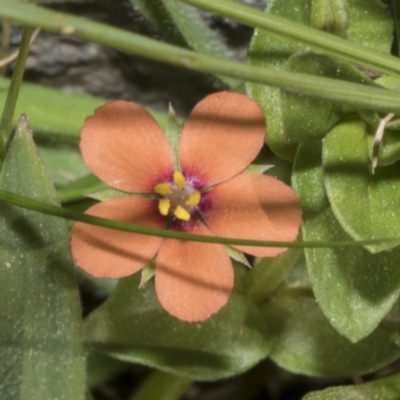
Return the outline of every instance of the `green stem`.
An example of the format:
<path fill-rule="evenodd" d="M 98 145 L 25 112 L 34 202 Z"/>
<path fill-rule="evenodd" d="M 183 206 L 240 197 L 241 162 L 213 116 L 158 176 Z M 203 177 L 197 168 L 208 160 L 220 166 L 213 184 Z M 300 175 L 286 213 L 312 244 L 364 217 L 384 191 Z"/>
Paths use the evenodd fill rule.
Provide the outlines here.
<path fill-rule="evenodd" d="M 319 248 L 364 246 L 373 244 L 388 243 L 398 243 L 400 238 L 387 238 L 358 241 L 300 242 L 266 241 L 238 239 L 234 238 L 207 236 L 192 234 L 176 231 L 154 228 L 116 221 L 104 218 L 96 217 L 87 214 L 46 203 L 5 191 L 0 189 L 0 201 L 9 204 L 65 219 L 77 221 L 93 225 L 129 232 L 152 236 L 200 242 L 239 246 L 275 247 L 286 248 Z"/>
<path fill-rule="evenodd" d="M 150 374 L 140 387 L 128 400 L 178 400 L 188 389 L 192 382 L 190 379 L 183 377 L 160 371 L 154 370 Z"/>
<path fill-rule="evenodd" d="M 39 26 L 43 29 L 55 33 L 71 36 L 112 47 L 128 53 L 190 69 L 206 73 L 219 74 L 281 88 L 292 92 L 309 95 L 346 104 L 351 104 L 357 107 L 400 114 L 400 97 L 397 91 L 379 88 L 311 75 L 251 66 L 223 60 L 210 56 L 198 54 L 192 51 L 163 43 L 126 31 L 90 21 L 12 0 L 0 0 L 0 17 L 6 17 L 25 26 Z M 351 49 L 357 48 L 357 55 L 362 48 L 364 56 L 368 60 L 367 54 L 379 55 L 380 59 L 374 64 L 377 70 L 391 73 L 400 76 L 400 62 L 395 58 L 369 50 L 366 53 L 363 47 L 352 44 Z M 360 64 L 368 65 L 364 58 L 353 57 Z M 314 37 L 318 37 L 322 32 L 313 29 Z M 293 23 L 285 20 L 285 27 L 287 28 Z M 345 41 L 341 41 L 346 46 L 351 45 Z M 337 54 L 334 50 L 329 54 Z M 232 7 L 236 4 L 230 3 Z"/>
<path fill-rule="evenodd" d="M 30 42 L 32 34 L 32 29 L 24 29 L 22 35 L 18 56 L 11 80 L 0 124 L 0 168 L 4 159 L 6 151 L 6 147 L 5 144 L 11 132 L 13 119 L 15 110 L 20 88 L 23 78 L 26 61 L 29 51 Z"/>

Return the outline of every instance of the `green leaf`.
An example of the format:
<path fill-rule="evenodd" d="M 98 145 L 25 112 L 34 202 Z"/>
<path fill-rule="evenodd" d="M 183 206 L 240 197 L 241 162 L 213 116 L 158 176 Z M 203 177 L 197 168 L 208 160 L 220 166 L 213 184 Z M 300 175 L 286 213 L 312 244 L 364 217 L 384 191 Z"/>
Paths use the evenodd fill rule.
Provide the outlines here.
<path fill-rule="evenodd" d="M 345 399 L 358 400 L 398 400 L 400 397 L 400 374 L 395 374 L 388 377 L 379 379 L 363 384 L 344 386 L 338 386 L 315 392 L 310 393 L 303 397 L 303 400 L 341 400 Z"/>
<path fill-rule="evenodd" d="M 350 41 L 365 47 L 376 50 L 382 53 L 390 54 L 393 38 L 393 21 L 384 3 L 379 0 L 346 0 L 350 19 L 350 24 L 347 32 L 347 36 Z"/>
<path fill-rule="evenodd" d="M 323 136 L 338 122 L 342 115 L 342 111 L 340 106 L 324 99 L 306 96 L 252 83 L 248 83 L 246 87 L 249 95 L 261 105 L 267 117 L 268 128 L 266 142 L 275 153 L 286 160 L 293 161 L 296 149 L 295 143 Z M 317 76 L 323 76 L 343 80 L 374 85 L 372 81 L 358 71 L 347 62 L 335 60 L 331 56 L 321 55 L 311 52 L 300 43 L 272 34 L 264 29 L 256 30 L 250 45 L 248 61 L 250 65 L 259 66 L 294 72 L 311 73 Z M 391 21 L 389 16 L 384 14 L 384 8 L 375 0 L 352 0 L 348 6 L 349 39 L 357 43 L 361 42 L 364 46 L 375 48 L 378 43 L 374 40 L 373 35 L 384 39 L 383 48 L 389 52 L 392 37 L 391 32 Z M 306 25 L 311 25 L 316 8 L 329 0 L 296 0 L 291 2 L 291 7 L 287 7 L 287 0 L 277 0 L 270 3 L 266 11 L 270 14 L 287 18 L 294 22 Z M 361 36 L 360 30 L 365 27 L 366 16 L 377 23 L 373 27 L 374 34 Z M 343 2 L 341 0 L 330 0 L 331 4 Z"/>
<path fill-rule="evenodd" d="M 0 340 L 0 376 L 4 377 L 1 383 L 2 399 L 29 400 L 57 399 L 62 400 L 83 399 L 85 390 L 85 362 L 81 347 L 80 307 L 72 260 L 69 254 L 69 237 L 63 220 L 8 205 L 2 204 L 0 211 L 0 279 L 2 283 L 0 294 L 1 309 L 0 314 L 1 335 Z M 58 205 L 56 193 L 39 158 L 24 118 L 12 141 L 0 174 L 0 188 L 6 190 Z"/>
<path fill-rule="evenodd" d="M 334 330 L 322 313 L 309 291 L 297 289 L 287 289 L 271 299 L 264 307 L 263 311 L 269 323 L 271 332 L 275 339 L 274 346 L 270 356 L 272 360 L 282 367 L 295 373 L 316 376 L 341 377 L 358 375 L 374 371 L 388 364 L 400 356 L 400 348 L 390 340 L 383 330 L 378 329 L 368 337 L 358 343 L 353 344 Z"/>
<path fill-rule="evenodd" d="M 398 165 L 377 168 L 374 175 L 372 174 L 365 123 L 359 120 L 353 120 L 339 125 L 326 136 L 323 147 L 323 159 L 324 177 L 327 194 L 333 211 L 343 228 L 353 239 L 358 240 L 381 238 L 398 238 L 400 234 L 400 178 Z M 395 246 L 399 243 L 380 244 L 367 246 L 370 251 L 375 253 Z"/>
<path fill-rule="evenodd" d="M 333 102 L 309 96 L 304 96 L 288 92 L 282 92 L 282 114 L 284 129 L 283 134 L 287 143 L 294 143 L 312 139 L 323 138 L 345 114 L 354 113 L 358 110 L 351 107 L 344 107 Z M 311 73 L 317 76 L 322 76 L 379 87 L 377 84 L 350 64 L 327 56 L 311 52 L 307 49 L 296 52 L 288 59 L 284 67 L 285 70 L 294 72 Z"/>
<path fill-rule="evenodd" d="M 140 274 L 136 274 L 131 277 L 121 280 L 111 297 L 99 308 L 89 316 L 84 329 L 87 344 L 94 349 L 122 360 L 138 363 L 197 380 L 216 380 L 238 374 L 250 368 L 268 355 L 271 347 L 266 321 L 255 306 L 245 298 L 236 294 L 232 295 L 227 306 L 204 323 L 189 323 L 180 321 L 169 315 L 162 309 L 156 297 L 153 284 L 149 282 L 139 291 Z"/>
<path fill-rule="evenodd" d="M 372 333 L 381 320 L 389 311 L 400 295 L 400 270 L 398 266 L 398 260 L 400 256 L 400 247 L 388 252 L 383 252 L 373 255 L 361 246 L 348 248 L 311 248 L 305 249 L 306 261 L 315 296 L 323 312 L 336 330 L 355 343 Z M 296 192 L 300 195 L 303 212 L 303 220 L 302 233 L 305 241 L 319 240 L 324 241 L 349 240 L 349 236 L 345 233 L 332 212 L 325 191 L 321 161 L 322 145 L 319 141 L 300 144 L 294 167 L 293 182 Z M 349 209 L 352 203 L 348 201 Z"/>

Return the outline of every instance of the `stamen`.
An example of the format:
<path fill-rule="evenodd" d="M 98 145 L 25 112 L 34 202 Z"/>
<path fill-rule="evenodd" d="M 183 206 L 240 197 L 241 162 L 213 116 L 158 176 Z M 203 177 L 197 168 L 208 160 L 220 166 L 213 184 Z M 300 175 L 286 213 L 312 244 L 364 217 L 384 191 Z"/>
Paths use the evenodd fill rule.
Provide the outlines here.
<path fill-rule="evenodd" d="M 187 185 L 185 177 L 179 171 L 175 171 L 173 175 L 173 179 L 178 189 L 181 190 Z"/>
<path fill-rule="evenodd" d="M 184 221 L 189 221 L 191 216 L 189 212 L 182 207 L 183 206 L 178 205 L 175 210 L 174 213 L 175 216 L 180 219 Z"/>
<path fill-rule="evenodd" d="M 173 182 L 165 182 L 155 185 L 154 192 L 158 194 L 158 208 L 161 215 L 167 216 L 185 221 L 189 221 L 200 202 L 201 198 L 201 192 L 195 189 L 192 185 L 187 183 L 186 179 L 182 173 L 176 170 L 173 174 Z"/>
<path fill-rule="evenodd" d="M 166 216 L 167 216 L 170 208 L 171 204 L 169 199 L 160 199 L 159 202 L 158 207 L 161 214 L 161 215 Z"/>
<path fill-rule="evenodd" d="M 170 183 L 159 183 L 161 184 L 157 184 L 154 188 L 155 193 L 162 194 L 160 195 L 172 194 L 173 192 Z"/>
<path fill-rule="evenodd" d="M 191 207 L 194 207 L 199 204 L 201 197 L 201 196 L 200 192 L 196 190 L 189 196 L 185 202 L 185 205 L 187 205 Z"/>

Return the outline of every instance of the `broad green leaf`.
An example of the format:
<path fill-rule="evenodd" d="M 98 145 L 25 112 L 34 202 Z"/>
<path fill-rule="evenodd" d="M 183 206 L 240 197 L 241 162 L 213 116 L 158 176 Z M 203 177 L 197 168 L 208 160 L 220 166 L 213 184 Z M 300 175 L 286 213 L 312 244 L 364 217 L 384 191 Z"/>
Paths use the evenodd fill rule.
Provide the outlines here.
<path fill-rule="evenodd" d="M 203 323 L 189 323 L 180 321 L 169 315 L 162 309 L 155 295 L 153 282 L 147 282 L 143 289 L 138 289 L 140 278 L 139 273 L 121 280 L 116 289 L 104 304 L 88 317 L 84 330 L 87 344 L 92 348 L 122 360 L 138 363 L 197 380 L 216 380 L 238 374 L 250 368 L 268 355 L 271 347 L 266 321 L 255 306 L 244 297 L 234 294 L 227 305 L 218 313 Z"/>
<path fill-rule="evenodd" d="M 333 212 L 345 231 L 354 239 L 359 240 L 383 238 L 400 238 L 400 181 L 399 166 L 396 164 L 389 166 L 377 168 L 372 175 L 365 122 L 358 120 L 353 120 L 339 125 L 326 136 L 323 147 L 323 162 L 325 186 Z M 392 243 L 384 244 L 365 246 L 374 253 L 396 246 Z"/>
<path fill-rule="evenodd" d="M 347 386 L 339 386 L 330 388 L 323 390 L 310 393 L 303 397 L 303 400 L 342 400 L 346 399 L 357 400 L 398 400 L 400 397 L 400 374 L 395 374 L 390 376 L 372 381 L 364 384 L 351 385 Z"/>
<path fill-rule="evenodd" d="M 350 41 L 386 54 L 390 54 L 393 38 L 393 21 L 387 8 L 383 2 L 379 0 L 346 0 L 347 4 L 350 21 L 347 32 L 347 36 Z"/>
<path fill-rule="evenodd" d="M 1 333 L 0 338 L 0 353 L 1 359 L 0 374 L 3 378 L 0 383 L 1 398 L 7 400 L 33 400 L 56 399 L 61 400 L 84 399 L 85 387 L 85 362 L 81 346 L 81 324 L 79 300 L 72 262 L 69 252 L 69 240 L 65 224 L 63 220 L 8 205 L 2 204 L 0 208 L 0 279 L 2 287 L 0 294 L 1 309 L 0 314 Z M 0 174 L 0 189 L 58 205 L 57 195 L 39 158 L 26 123 L 26 119 L 21 119 L 22 124 L 13 138 Z"/>
<path fill-rule="evenodd" d="M 270 356 L 272 360 L 282 367 L 295 373 L 316 376 L 342 377 L 362 374 L 374 371 L 388 364 L 400 356 L 400 348 L 390 340 L 383 330 L 378 329 L 368 337 L 355 344 L 351 343 L 337 332 L 333 328 L 322 313 L 312 296 L 310 291 L 295 289 L 290 290 L 286 289 L 272 299 L 262 308 L 269 323 L 271 333 L 275 339 L 274 345 Z"/>
<path fill-rule="evenodd" d="M 307 266 L 315 296 L 322 310 L 334 328 L 352 342 L 356 342 L 371 334 L 399 297 L 400 291 L 400 270 L 398 266 L 398 260 L 400 256 L 400 247 L 388 252 L 383 252 L 373 255 L 361 246 L 348 248 L 309 248 L 305 250 Z M 293 183 L 296 191 L 300 196 L 303 209 L 303 220 L 302 233 L 304 241 L 322 241 L 351 240 L 340 225 L 331 210 L 325 191 L 321 161 L 322 145 L 319 141 L 300 145 L 294 168 Z"/>
<path fill-rule="evenodd" d="M 345 114 L 356 113 L 356 108 L 344 107 L 329 101 L 309 96 L 302 96 L 288 92 L 282 92 L 282 115 L 284 123 L 284 134 L 285 140 L 289 143 L 294 143 L 312 139 L 323 138 Z M 285 64 L 284 69 L 293 72 L 311 73 L 317 76 L 323 76 L 343 80 L 376 86 L 377 84 L 350 64 L 342 61 L 336 60 L 331 57 L 311 52 L 306 49 L 297 52 L 291 56 Z"/>

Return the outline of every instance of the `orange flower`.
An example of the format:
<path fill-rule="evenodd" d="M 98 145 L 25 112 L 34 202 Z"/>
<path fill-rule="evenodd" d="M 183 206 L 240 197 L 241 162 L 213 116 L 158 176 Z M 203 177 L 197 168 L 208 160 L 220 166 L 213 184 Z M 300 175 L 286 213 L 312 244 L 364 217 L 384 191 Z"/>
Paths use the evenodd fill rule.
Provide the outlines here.
<path fill-rule="evenodd" d="M 181 171 L 175 171 L 171 148 L 164 133 L 150 114 L 138 104 L 121 101 L 112 102 L 97 109 L 94 116 L 87 118 L 81 133 L 80 146 L 85 163 L 102 180 L 116 189 L 133 194 L 140 193 L 152 194 L 152 197 L 136 196 L 124 196 L 96 204 L 87 211 L 91 215 L 158 228 L 168 228 L 196 234 L 216 235 L 259 240 L 291 241 L 296 239 L 301 221 L 301 211 L 298 198 L 291 188 L 272 177 L 258 174 L 240 174 L 257 155 L 264 143 L 265 127 L 264 116 L 259 106 L 247 96 L 233 93 L 221 92 L 209 96 L 196 105 L 183 128 L 179 147 Z M 233 288 L 234 278 L 231 261 L 223 245 L 176 240 L 113 230 L 77 222 L 73 228 L 71 246 L 73 255 L 78 265 L 87 272 L 97 277 L 119 278 L 135 273 L 156 256 L 155 289 L 163 308 L 177 318 L 191 322 L 205 320 L 226 304 Z M 255 256 L 273 257 L 287 249 L 243 246 L 233 247 Z"/>

